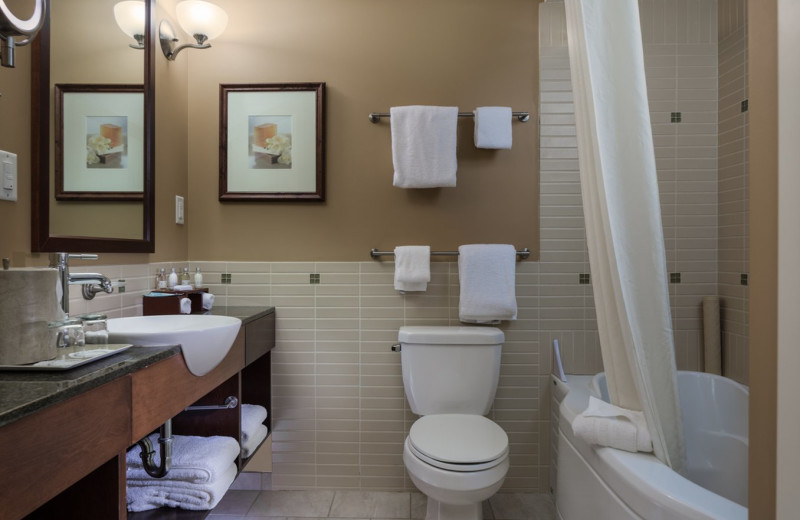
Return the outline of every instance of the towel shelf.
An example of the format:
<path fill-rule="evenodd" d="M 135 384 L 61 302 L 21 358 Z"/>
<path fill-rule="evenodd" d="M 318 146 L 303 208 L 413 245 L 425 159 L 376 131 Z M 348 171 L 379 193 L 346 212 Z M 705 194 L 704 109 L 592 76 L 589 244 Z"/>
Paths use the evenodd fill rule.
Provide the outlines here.
<path fill-rule="evenodd" d="M 368 115 L 369 121 L 375 124 L 380 122 L 381 118 L 387 118 L 391 117 L 389 113 L 377 113 L 373 112 Z M 512 112 L 512 116 L 517 118 L 521 122 L 527 122 L 530 120 L 530 116 L 529 112 Z M 474 117 L 474 112 L 459 112 L 457 117 Z"/>
<path fill-rule="evenodd" d="M 394 256 L 394 251 L 381 251 L 375 248 L 370 250 L 370 254 L 371 258 L 376 259 L 382 256 Z M 437 256 L 458 256 L 460 252 L 456 251 L 431 251 L 430 254 Z M 530 255 L 530 251 L 529 248 L 524 248 L 521 250 L 517 250 L 516 254 L 521 260 L 528 259 Z"/>

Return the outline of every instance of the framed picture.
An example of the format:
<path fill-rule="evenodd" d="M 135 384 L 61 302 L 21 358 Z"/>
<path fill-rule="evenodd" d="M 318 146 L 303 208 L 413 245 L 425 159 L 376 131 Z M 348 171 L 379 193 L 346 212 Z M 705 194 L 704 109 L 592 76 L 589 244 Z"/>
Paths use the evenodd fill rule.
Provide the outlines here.
<path fill-rule="evenodd" d="M 325 201 L 325 83 L 287 83 L 283 84 L 220 84 L 220 166 L 219 199 L 223 201 Z"/>
<path fill-rule="evenodd" d="M 144 85 L 55 84 L 55 199 L 60 200 L 94 200 L 103 201 L 142 200 L 144 181 Z"/>

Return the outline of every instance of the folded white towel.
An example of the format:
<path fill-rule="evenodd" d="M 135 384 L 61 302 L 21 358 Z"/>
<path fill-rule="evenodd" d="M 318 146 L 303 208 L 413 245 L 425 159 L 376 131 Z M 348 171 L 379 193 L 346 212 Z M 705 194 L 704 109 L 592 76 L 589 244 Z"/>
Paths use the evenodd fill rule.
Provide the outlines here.
<path fill-rule="evenodd" d="M 202 308 L 205 310 L 211 310 L 215 300 L 215 296 L 213 294 L 209 293 L 203 293 L 202 298 Z"/>
<path fill-rule="evenodd" d="M 475 119 L 474 141 L 477 148 L 492 149 L 511 149 L 512 145 L 512 111 L 510 107 L 479 107 L 474 111 Z"/>
<path fill-rule="evenodd" d="M 393 185 L 402 188 L 418 188 L 451 187 L 456 186 L 457 161 L 456 156 L 458 107 L 418 106 L 405 106 L 390 108 L 394 175 Z"/>
<path fill-rule="evenodd" d="M 399 246 L 394 249 L 395 261 L 395 269 L 394 286 L 396 290 L 403 291 L 425 291 L 430 280 L 430 246 Z"/>
<path fill-rule="evenodd" d="M 143 511 L 162 507 L 176 507 L 189 510 L 209 510 L 214 508 L 219 502 L 235 479 L 237 472 L 236 464 L 232 463 L 211 482 L 199 484 L 191 484 L 186 482 L 154 479 L 147 483 L 142 483 L 127 481 L 127 510 L 133 512 Z"/>
<path fill-rule="evenodd" d="M 269 432 L 267 426 L 262 424 L 263 425 L 258 426 L 255 432 L 245 442 L 243 439 L 242 448 L 242 458 L 249 458 L 257 448 L 266 438 Z"/>
<path fill-rule="evenodd" d="M 574 419 L 572 426 L 575 436 L 591 444 L 611 447 L 632 452 L 653 452 L 652 442 L 643 412 L 624 409 L 590 396 L 588 408 Z"/>
<path fill-rule="evenodd" d="M 242 404 L 241 407 L 241 427 L 242 443 L 245 444 L 256 432 L 260 426 L 262 426 L 268 415 L 266 408 L 260 405 Z"/>
<path fill-rule="evenodd" d="M 192 285 L 188 284 L 179 284 L 181 285 L 176 285 L 173 289 L 177 291 L 190 291 L 193 289 Z"/>
<path fill-rule="evenodd" d="M 511 245 L 493 244 L 475 244 L 459 246 L 459 278 L 460 286 L 459 319 L 464 322 L 489 323 L 498 320 L 515 320 L 517 316 L 517 306 L 515 292 L 516 249 Z"/>
<path fill-rule="evenodd" d="M 238 442 L 231 437 L 221 436 L 204 437 L 175 435 L 172 442 L 173 449 L 171 469 L 163 479 L 154 479 L 147 474 L 143 467 L 140 455 L 141 449 L 137 444 L 126 455 L 128 481 L 185 481 L 191 483 L 204 483 L 217 480 L 220 473 L 224 471 L 239 454 L 240 450 Z M 155 464 L 160 463 L 160 452 L 158 448 L 158 434 L 152 434 L 149 438 L 156 449 Z"/>

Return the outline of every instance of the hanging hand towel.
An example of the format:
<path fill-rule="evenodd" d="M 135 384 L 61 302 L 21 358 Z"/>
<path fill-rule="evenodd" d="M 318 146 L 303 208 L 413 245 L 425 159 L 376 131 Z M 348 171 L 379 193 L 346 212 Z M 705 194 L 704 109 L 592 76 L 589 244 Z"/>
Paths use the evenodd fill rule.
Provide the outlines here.
<path fill-rule="evenodd" d="M 515 295 L 515 277 L 516 249 L 511 245 L 487 244 L 476 244 L 459 246 L 459 276 L 460 288 L 459 319 L 464 322 L 485 323 L 495 322 L 499 320 L 515 320 L 517 316 L 517 307 Z"/>
<path fill-rule="evenodd" d="M 175 435 L 173 439 L 173 450 L 171 468 L 167 476 L 159 480 L 179 480 L 191 483 L 205 483 L 215 480 L 222 471 L 226 470 L 239 454 L 240 450 L 238 442 L 233 438 L 225 436 L 217 436 L 207 437 Z M 143 468 L 140 455 L 141 449 L 137 444 L 126 455 L 128 481 L 153 481 Z M 155 463 L 159 465 L 160 459 L 158 444 L 158 434 L 153 434 L 149 437 L 156 451 Z"/>
<path fill-rule="evenodd" d="M 512 145 L 512 109 L 509 107 L 478 107 L 474 112 L 475 117 L 474 122 L 475 127 L 474 132 L 474 140 L 476 148 L 493 149 L 511 149 Z"/>
<path fill-rule="evenodd" d="M 407 292 L 410 291 L 425 291 L 430 280 L 430 246 L 399 246 L 394 249 L 395 259 L 395 272 L 394 285 L 396 290 Z"/>
<path fill-rule="evenodd" d="M 235 479 L 237 472 L 237 466 L 232 462 L 215 480 L 201 484 L 193 484 L 184 482 L 153 479 L 148 483 L 143 483 L 127 481 L 127 509 L 132 512 L 136 512 L 165 507 L 175 507 L 190 510 L 209 510 L 214 508 L 219 502 Z"/>
<path fill-rule="evenodd" d="M 416 106 L 405 106 L 390 108 L 394 175 L 393 185 L 402 188 L 417 188 L 456 187 L 456 136 L 458 112 L 458 107 Z"/>
<path fill-rule="evenodd" d="M 651 439 L 643 412 L 623 409 L 591 396 L 590 395 L 588 408 L 576 417 L 572 423 L 573 433 L 578 437 L 590 444 L 605 446 L 632 452 L 652 452 L 653 448 Z"/>

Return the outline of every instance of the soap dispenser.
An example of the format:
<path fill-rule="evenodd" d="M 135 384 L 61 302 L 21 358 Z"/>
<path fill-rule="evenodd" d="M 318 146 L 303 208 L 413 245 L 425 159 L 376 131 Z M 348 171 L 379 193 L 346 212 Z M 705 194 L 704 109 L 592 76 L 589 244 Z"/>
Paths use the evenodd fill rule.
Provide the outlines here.
<path fill-rule="evenodd" d="M 174 267 L 172 267 L 168 279 L 168 286 L 171 290 L 172 289 L 178 284 L 178 276 L 176 272 Z"/>

